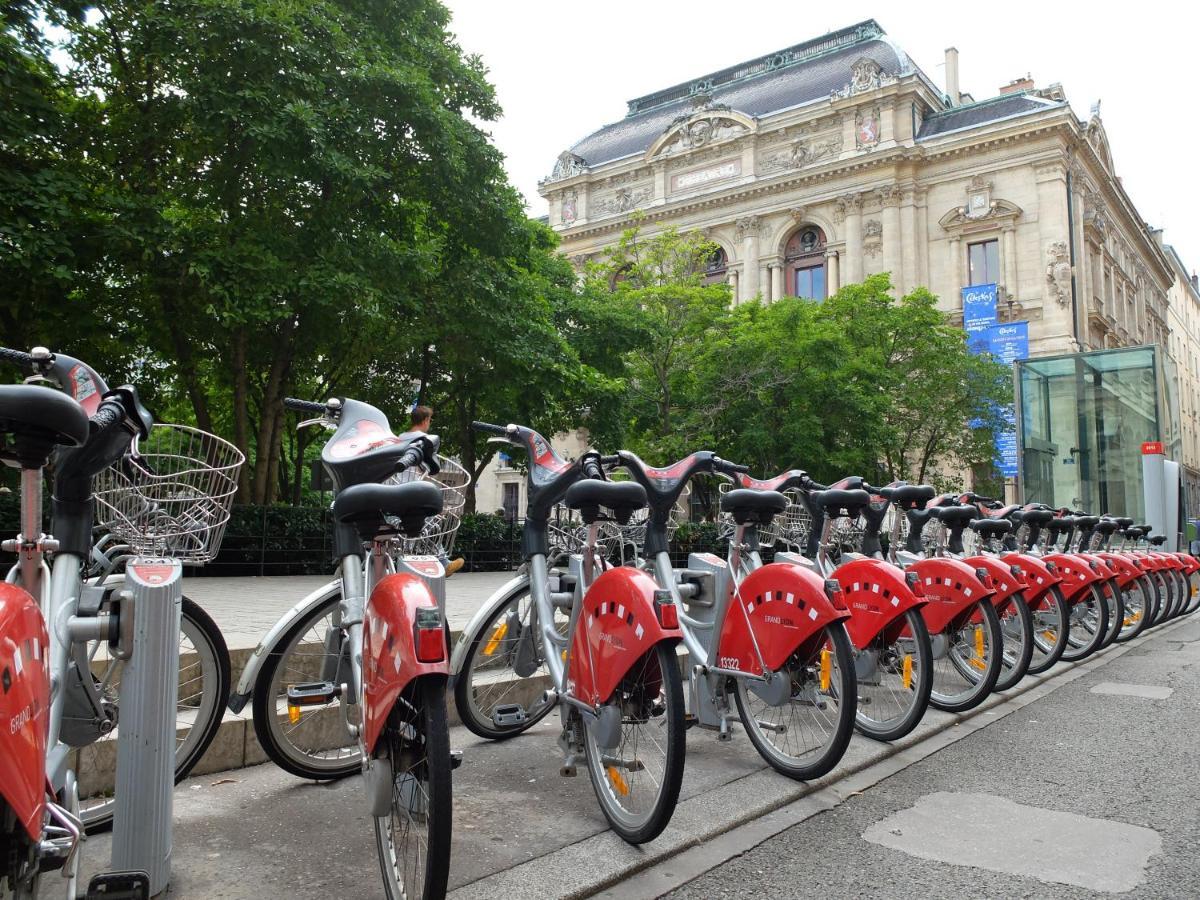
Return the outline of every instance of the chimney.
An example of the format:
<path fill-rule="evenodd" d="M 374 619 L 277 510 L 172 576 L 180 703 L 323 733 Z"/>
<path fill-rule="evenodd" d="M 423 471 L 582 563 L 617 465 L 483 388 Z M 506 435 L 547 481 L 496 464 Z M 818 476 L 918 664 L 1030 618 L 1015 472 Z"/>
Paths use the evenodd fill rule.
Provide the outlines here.
<path fill-rule="evenodd" d="M 1021 78 L 1015 79 L 1008 84 L 1003 86 L 999 89 L 999 93 L 1002 95 L 1024 91 L 1033 90 L 1035 86 L 1034 82 L 1028 74 Z"/>
<path fill-rule="evenodd" d="M 1194 289 L 1200 291 L 1200 277 L 1194 271 L 1190 278 L 1193 288 Z"/>
<path fill-rule="evenodd" d="M 952 47 L 945 50 L 946 91 L 949 96 L 952 107 L 961 103 L 959 79 L 958 58 L 958 52 L 956 48 Z"/>

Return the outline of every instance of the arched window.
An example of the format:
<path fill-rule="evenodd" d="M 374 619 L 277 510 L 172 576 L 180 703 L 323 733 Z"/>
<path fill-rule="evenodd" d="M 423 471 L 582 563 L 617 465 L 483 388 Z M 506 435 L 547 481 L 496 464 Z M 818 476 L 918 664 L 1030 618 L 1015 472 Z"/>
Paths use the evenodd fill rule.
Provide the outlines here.
<path fill-rule="evenodd" d="M 704 277 L 704 284 L 709 285 L 722 283 L 726 280 L 727 270 L 727 257 L 723 248 L 717 247 L 710 256 L 706 263 Z"/>
<path fill-rule="evenodd" d="M 786 293 L 797 297 L 820 300 L 826 297 L 826 276 L 825 261 L 826 239 L 822 229 L 813 225 L 805 225 L 792 235 L 785 248 L 785 261 Z"/>

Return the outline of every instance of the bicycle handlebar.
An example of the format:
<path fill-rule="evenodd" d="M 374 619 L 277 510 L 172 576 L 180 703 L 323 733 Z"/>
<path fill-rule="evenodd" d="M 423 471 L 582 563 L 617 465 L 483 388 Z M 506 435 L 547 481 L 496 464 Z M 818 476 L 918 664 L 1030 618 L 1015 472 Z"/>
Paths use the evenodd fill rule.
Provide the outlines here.
<path fill-rule="evenodd" d="M 285 408 L 298 411 L 320 414 L 324 414 L 327 410 L 327 404 L 291 398 L 284 398 L 283 403 Z"/>
<path fill-rule="evenodd" d="M 124 422 L 126 418 L 126 411 L 124 407 L 118 400 L 106 399 L 100 406 L 97 411 L 90 419 L 94 426 L 96 431 L 103 431 Z"/>
<path fill-rule="evenodd" d="M 714 456 L 712 460 L 712 465 L 714 470 L 731 475 L 749 473 L 750 470 L 748 466 L 736 464 L 718 457 Z"/>
<path fill-rule="evenodd" d="M 497 425 L 481 421 L 473 421 L 470 426 L 473 430 L 500 436 L 509 437 L 509 427 Z"/>
<path fill-rule="evenodd" d="M 22 351 L 0 347 L 0 359 L 7 361 L 21 367 L 33 367 L 35 363 L 35 357 L 28 353 Z"/>

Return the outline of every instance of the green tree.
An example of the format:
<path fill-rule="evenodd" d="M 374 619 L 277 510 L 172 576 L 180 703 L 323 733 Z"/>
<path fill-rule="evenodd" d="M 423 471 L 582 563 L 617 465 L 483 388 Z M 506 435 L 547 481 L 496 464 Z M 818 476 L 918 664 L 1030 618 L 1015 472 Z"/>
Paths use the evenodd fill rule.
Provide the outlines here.
<path fill-rule="evenodd" d="M 731 297 L 726 283 L 706 284 L 706 265 L 718 247 L 698 232 L 682 233 L 672 226 L 652 235 L 644 234 L 640 222 L 624 232 L 620 240 L 604 260 L 589 269 L 585 294 L 595 303 L 610 306 L 615 333 L 624 335 L 630 347 L 625 363 L 628 376 L 626 444 L 655 458 L 684 452 L 687 443 L 678 427 L 682 413 L 696 400 L 694 388 L 695 359 L 707 343 L 718 335 L 719 325 L 727 316 Z"/>

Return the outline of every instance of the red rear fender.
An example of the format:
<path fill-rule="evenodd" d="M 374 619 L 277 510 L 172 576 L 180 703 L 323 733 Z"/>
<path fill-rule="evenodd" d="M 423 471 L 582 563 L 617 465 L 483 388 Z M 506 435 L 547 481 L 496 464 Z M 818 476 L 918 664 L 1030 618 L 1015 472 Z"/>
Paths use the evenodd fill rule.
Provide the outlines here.
<path fill-rule="evenodd" d="M 1076 554 L 1055 553 L 1044 556 L 1042 561 L 1054 564 L 1062 578 L 1061 587 L 1064 595 L 1069 602 L 1075 603 L 1089 596 L 1088 586 L 1105 578 L 1103 574 L 1092 569 L 1088 564 L 1086 559 Z"/>
<path fill-rule="evenodd" d="M 1010 553 L 1001 558 L 1007 564 L 1015 565 L 1020 569 L 1026 582 L 1025 597 L 1029 604 L 1037 603 L 1052 586 L 1062 581 L 1061 575 L 1056 571 L 1052 571 L 1042 559 L 1031 555 L 1015 553 Z"/>
<path fill-rule="evenodd" d="M 760 675 L 779 670 L 787 660 L 807 640 L 829 624 L 850 618 L 848 611 L 837 607 L 826 594 L 824 580 L 804 567 L 788 563 L 773 563 L 751 572 L 734 591 L 725 619 L 718 646 L 718 664 L 721 668 L 734 669 Z"/>
<path fill-rule="evenodd" d="M 601 574 L 584 595 L 579 620 L 572 638 L 567 666 L 567 679 L 576 697 L 594 706 L 606 702 L 622 679 L 639 660 L 660 641 L 678 641 L 682 635 L 677 627 L 663 628 L 655 606 L 656 583 L 644 572 L 623 566 L 610 569 Z"/>
<path fill-rule="evenodd" d="M 983 569 L 988 572 L 990 585 L 994 593 L 992 598 L 993 604 L 998 610 L 1006 610 L 1014 597 L 1026 588 L 1026 579 L 1023 573 L 1015 564 L 990 556 L 979 555 L 966 558 L 965 562 L 975 569 Z M 1018 571 L 1014 574 L 1014 566 Z"/>
<path fill-rule="evenodd" d="M 845 626 L 856 649 L 865 649 L 888 626 L 902 617 L 908 610 L 924 606 L 928 601 L 916 595 L 906 582 L 905 573 L 890 564 L 874 559 L 858 559 L 841 566 L 832 574 L 842 587 L 842 596 L 851 615 Z"/>
<path fill-rule="evenodd" d="M 437 603 L 425 582 L 412 574 L 393 574 L 382 579 L 373 590 L 366 607 L 363 628 L 365 742 L 368 749 L 372 750 L 397 699 L 415 677 L 427 675 L 449 675 L 449 666 L 444 629 L 439 624 L 441 659 L 423 663 L 418 659 L 417 646 L 418 611 L 423 609 L 437 611 Z"/>
<path fill-rule="evenodd" d="M 47 719 L 49 707 L 48 634 L 39 607 L 26 590 L 0 582 L 0 742 L 0 794 L 32 840 L 40 839 L 46 793 L 45 758 Z"/>
<path fill-rule="evenodd" d="M 990 599 L 992 591 L 983 582 L 976 573 L 975 568 L 960 560 L 941 557 L 936 557 L 915 562 L 908 569 L 918 574 L 920 591 L 928 602 L 921 610 L 930 634 L 936 634 L 942 632 L 967 610 L 981 599 Z"/>
<path fill-rule="evenodd" d="M 1108 568 L 1114 572 L 1120 587 L 1125 588 L 1137 578 L 1141 573 L 1137 566 L 1128 558 L 1116 553 L 1102 551 L 1093 554 L 1103 561 Z"/>

